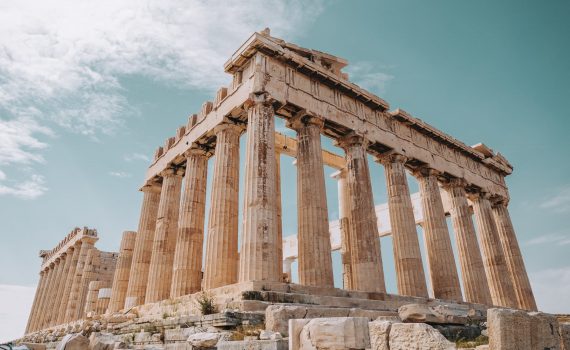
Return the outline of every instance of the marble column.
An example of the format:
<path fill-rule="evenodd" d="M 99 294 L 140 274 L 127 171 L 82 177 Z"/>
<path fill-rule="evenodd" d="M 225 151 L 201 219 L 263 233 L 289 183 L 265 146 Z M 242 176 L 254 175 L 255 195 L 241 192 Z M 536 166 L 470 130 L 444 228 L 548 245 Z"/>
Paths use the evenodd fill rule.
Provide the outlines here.
<path fill-rule="evenodd" d="M 221 124 L 215 128 L 216 140 L 210 207 L 206 252 L 206 258 L 203 289 L 207 290 L 230 284 L 236 283 L 238 271 L 238 233 L 239 169 L 239 139 L 242 128 L 233 124 Z"/>
<path fill-rule="evenodd" d="M 473 204 L 479 235 L 479 239 L 483 252 L 483 260 L 492 300 L 494 305 L 514 308 L 518 307 L 516 297 L 505 259 L 496 225 L 494 221 L 493 214 L 489 197 L 487 193 L 470 193 L 469 196 Z"/>
<path fill-rule="evenodd" d="M 125 301 L 125 297 L 128 285 L 128 280 L 132 262 L 132 258 L 136 237 L 136 232 L 132 231 L 125 231 L 122 236 L 122 237 L 117 264 L 113 278 L 111 299 L 109 303 L 108 312 L 111 313 L 117 312 L 124 308 Z"/>
<path fill-rule="evenodd" d="M 55 307 L 54 303 L 61 277 L 62 264 L 61 261 L 63 260 L 59 257 L 54 260 L 53 271 L 53 278 L 49 288 L 47 296 L 45 302 L 44 311 L 41 315 L 41 329 L 49 328 L 50 323 L 50 319 L 52 314 Z"/>
<path fill-rule="evenodd" d="M 51 278 L 50 271 L 47 267 L 42 270 L 43 277 L 43 281 L 41 285 L 41 288 L 37 307 L 32 320 L 30 327 L 31 332 L 38 331 L 39 327 L 40 316 L 44 305 L 47 292 Z"/>
<path fill-rule="evenodd" d="M 184 193 L 182 202 L 174 262 L 173 277 L 171 289 L 171 298 L 194 293 L 201 290 L 202 276 L 202 266 L 206 196 L 207 186 L 208 152 L 204 149 L 196 147 L 186 152 L 186 166 L 183 189 Z"/>
<path fill-rule="evenodd" d="M 330 238 L 328 219 L 328 213 L 320 132 L 324 124 L 323 120 L 310 116 L 300 115 L 289 120 L 288 126 L 297 131 L 297 203 L 298 225 L 298 271 L 300 284 L 304 285 L 330 287 L 334 287 Z"/>
<path fill-rule="evenodd" d="M 473 303 L 478 303 L 491 306 L 492 302 L 488 284 L 475 229 L 472 218 L 472 214 L 467 199 L 465 190 L 466 182 L 461 179 L 453 179 L 444 184 L 444 188 L 447 192 L 451 207 L 450 211 L 460 265 L 465 301 Z"/>
<path fill-rule="evenodd" d="M 434 298 L 447 300 L 462 301 L 462 295 L 454 256 L 449 232 L 437 177 L 440 173 L 433 169 L 427 168 L 421 168 L 414 172 L 418 180 L 420 189 L 423 212 L 423 227 L 429 273 L 431 281 L 431 286 Z"/>
<path fill-rule="evenodd" d="M 105 281 L 90 281 L 88 288 L 88 292 L 84 309 L 84 313 L 89 316 L 92 316 L 91 314 L 95 313 L 98 298 L 99 290 L 108 286 L 108 283 Z"/>
<path fill-rule="evenodd" d="M 339 207 L 339 220 L 341 244 L 341 261 L 343 269 L 343 289 L 349 290 L 353 289 L 352 280 L 352 275 L 351 254 L 350 249 L 352 241 L 349 222 L 350 210 L 350 202 L 349 191 L 347 181 L 347 173 L 346 169 L 342 169 L 335 173 L 331 176 L 337 180 Z"/>
<path fill-rule="evenodd" d="M 163 182 L 158 211 L 151 259 L 150 261 L 145 303 L 151 303 L 160 301 L 169 298 L 172 279 L 174 255 L 178 228 L 178 219 L 180 203 L 181 185 L 183 172 L 181 168 L 175 169 L 171 168 L 162 172 Z"/>
<path fill-rule="evenodd" d="M 248 108 L 247 143 L 246 149 L 245 172 L 244 215 L 242 245 L 240 253 L 239 282 L 254 281 L 282 281 L 282 263 L 277 261 L 279 253 L 279 236 L 277 213 L 275 170 L 275 124 L 273 107 L 265 100 L 265 96 L 253 96 L 254 101 Z"/>
<path fill-rule="evenodd" d="M 381 156 L 378 160 L 384 165 L 387 189 L 389 213 L 390 217 L 392 233 L 394 257 L 396 270 L 397 284 L 399 294 L 407 296 L 428 297 L 428 293 L 420 249 L 411 199 L 404 165 L 407 160 L 405 156 L 393 153 Z"/>
<path fill-rule="evenodd" d="M 57 314 L 57 323 L 62 325 L 65 321 L 65 319 L 69 302 L 69 298 L 71 291 L 77 266 L 78 264 L 79 254 L 82 243 L 80 240 L 74 246 L 70 248 L 69 257 L 69 262 L 70 264 L 69 269 L 66 275 L 63 292 L 63 296 Z"/>
<path fill-rule="evenodd" d="M 82 293 L 81 284 L 88 253 L 92 249 L 94 249 L 94 240 L 86 237 L 82 239 L 82 243 L 78 253 L 78 259 L 69 296 L 65 319 L 64 323 L 67 323 L 77 319 L 79 314 L 83 309 L 83 305 L 80 305 L 81 293 Z"/>
<path fill-rule="evenodd" d="M 81 319 L 85 317 L 84 309 L 86 298 L 88 291 L 88 287 L 90 282 L 97 279 L 101 265 L 101 252 L 96 248 L 92 248 L 94 249 L 89 250 L 83 270 L 80 287 L 80 294 L 76 319 Z"/>
<path fill-rule="evenodd" d="M 110 302 L 110 301 L 112 290 L 111 288 L 106 287 L 99 289 L 95 310 L 95 314 L 100 315 L 105 314 L 107 309 Z"/>
<path fill-rule="evenodd" d="M 497 200 L 492 207 L 492 208 L 497 229 L 507 266 L 512 282 L 517 301 L 518 307 L 525 310 L 537 311 L 537 307 L 525 266 L 518 242 L 510 216 L 507 206 L 507 200 Z"/>
<path fill-rule="evenodd" d="M 45 283 L 45 273 L 42 269 L 42 271 L 40 271 L 40 276 L 36 290 L 34 300 L 31 309 L 26 328 L 25 333 L 26 334 L 30 333 L 31 330 L 32 332 L 32 325 L 35 318 L 37 314 L 37 310 L 39 302 L 41 298 L 42 291 L 44 287 Z"/>
<path fill-rule="evenodd" d="M 46 280 L 45 284 L 45 288 L 42 294 L 42 297 L 38 311 L 37 317 L 34 324 L 34 331 L 37 331 L 43 329 L 42 321 L 46 311 L 46 304 L 48 303 L 50 290 L 54 283 L 54 269 L 53 271 L 54 264 L 52 263 L 45 268 Z"/>
<path fill-rule="evenodd" d="M 288 277 L 290 282 L 291 275 L 286 275 L 285 271 L 285 267 L 283 259 L 283 244 L 282 221 L 282 207 L 281 184 L 281 158 L 280 160 L 281 153 L 277 151 L 275 153 L 275 167 L 276 189 L 277 213 L 277 244 L 278 250 L 276 258 L 277 263 L 282 264 L 283 267 L 281 271 L 281 280 L 279 281 L 283 281 Z"/>
<path fill-rule="evenodd" d="M 58 283 L 57 289 L 55 295 L 52 311 L 49 322 L 50 326 L 58 325 L 58 318 L 59 310 L 63 301 L 64 297 L 64 293 L 65 285 L 68 275 L 69 271 L 72 261 L 73 249 L 71 248 L 61 255 L 61 274 Z"/>
<path fill-rule="evenodd" d="M 141 190 L 143 193 L 143 198 L 137 233 L 133 252 L 132 263 L 129 279 L 124 308 L 127 309 L 143 304 L 145 299 L 148 279 L 150 261 L 152 253 L 152 248 L 154 239 L 161 189 L 161 184 L 153 184 L 144 185 Z"/>
<path fill-rule="evenodd" d="M 350 247 L 352 274 L 352 289 L 362 291 L 386 293 L 381 254 L 380 241 L 378 234 L 377 218 L 375 211 L 365 141 L 363 137 L 355 134 L 350 134 L 337 141 L 337 145 L 344 149 L 346 156 L 347 185 L 350 211 L 349 216 Z"/>

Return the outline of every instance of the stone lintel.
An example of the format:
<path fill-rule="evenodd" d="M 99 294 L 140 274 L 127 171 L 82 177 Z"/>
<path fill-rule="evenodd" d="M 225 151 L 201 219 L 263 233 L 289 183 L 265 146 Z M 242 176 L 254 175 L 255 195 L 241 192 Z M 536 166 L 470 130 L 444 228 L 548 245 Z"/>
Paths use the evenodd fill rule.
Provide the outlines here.
<path fill-rule="evenodd" d="M 64 254 L 72 247 L 81 241 L 89 241 L 94 243 L 98 240 L 97 233 L 96 229 L 90 229 L 86 227 L 80 229 L 76 228 L 61 242 L 49 254 L 45 256 L 41 266 L 41 270 L 45 269 L 58 259 Z"/>

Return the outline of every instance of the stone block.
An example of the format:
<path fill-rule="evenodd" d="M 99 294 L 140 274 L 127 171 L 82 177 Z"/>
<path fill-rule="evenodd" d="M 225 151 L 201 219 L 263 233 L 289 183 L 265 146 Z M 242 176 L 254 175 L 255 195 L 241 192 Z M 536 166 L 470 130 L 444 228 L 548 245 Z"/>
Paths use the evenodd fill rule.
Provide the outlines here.
<path fill-rule="evenodd" d="M 423 323 L 396 323 L 391 326 L 389 337 L 389 350 L 408 350 L 412 349 L 421 350 L 449 350 L 456 349 L 456 345 L 448 341 L 445 337 L 432 327 L 430 325 Z"/>
<path fill-rule="evenodd" d="M 46 350 L 46 345 L 44 344 L 36 343 L 24 342 L 23 342 L 19 345 L 25 346 L 29 349 L 32 350 Z"/>
<path fill-rule="evenodd" d="M 357 308 L 351 308 L 348 313 L 348 317 L 367 317 L 370 321 L 375 320 L 381 317 L 388 317 L 391 319 L 397 319 L 399 322 L 400 320 L 397 312 L 390 311 L 368 310 L 361 309 Z"/>
<path fill-rule="evenodd" d="M 115 347 L 115 339 L 113 335 L 108 333 L 92 333 L 89 339 L 89 350 L 113 350 Z"/>
<path fill-rule="evenodd" d="M 531 330 L 531 349 L 540 349 L 559 350 L 561 346 L 560 343 L 560 337 L 558 321 L 554 315 L 538 312 L 532 312 L 528 314 L 531 318 L 530 332 Z"/>
<path fill-rule="evenodd" d="M 498 309 L 494 308 L 487 311 L 487 328 L 489 336 L 489 346 L 491 349 L 504 350 L 513 350 L 530 349 L 531 343 L 531 317 L 525 312 L 519 310 L 505 309 Z"/>
<path fill-rule="evenodd" d="M 272 331 L 264 330 L 263 329 L 260 333 L 259 338 L 261 340 L 275 340 L 282 339 L 281 333 Z"/>
<path fill-rule="evenodd" d="M 88 349 L 89 345 L 89 339 L 80 334 L 68 334 L 63 338 L 56 348 L 56 350 L 83 350 Z"/>
<path fill-rule="evenodd" d="M 368 330 L 368 319 L 363 317 L 339 317 L 335 318 L 320 318 L 310 320 L 303 328 L 300 333 L 299 340 L 300 350 L 333 349 L 365 349 L 370 348 L 370 338 Z"/>
<path fill-rule="evenodd" d="M 288 344 L 287 340 L 279 339 L 281 340 L 255 340 L 233 341 L 229 341 L 219 342 L 217 346 L 217 350 L 241 350 L 245 349 L 250 350 L 288 350 Z"/>
<path fill-rule="evenodd" d="M 451 304 L 430 306 L 425 304 L 408 304 L 401 306 L 398 310 L 398 314 L 401 320 L 405 322 L 421 322 L 430 323 L 453 324 L 466 324 L 474 320 L 484 320 L 485 316 L 481 311 L 470 308 L 466 305 Z"/>
<path fill-rule="evenodd" d="M 221 335 L 220 333 L 204 332 L 200 333 L 196 333 L 189 336 L 187 341 L 194 347 L 203 348 L 208 348 L 216 346 Z"/>
<path fill-rule="evenodd" d="M 570 350 L 570 323 L 560 323 L 559 326 L 560 337 L 561 343 L 561 349 L 564 350 Z"/>
<path fill-rule="evenodd" d="M 289 319 L 288 324 L 289 346 L 289 350 L 298 350 L 300 347 L 300 334 L 303 328 L 306 324 L 310 322 L 310 319 Z"/>
<path fill-rule="evenodd" d="M 373 321 L 368 324 L 369 328 L 370 342 L 372 350 L 389 350 L 389 334 L 391 327 L 394 322 L 388 321 Z"/>
<path fill-rule="evenodd" d="M 307 313 L 307 308 L 302 306 L 271 305 L 272 306 L 267 307 L 265 314 L 265 319 L 266 329 L 269 330 L 281 333 L 284 336 L 288 336 L 288 321 L 291 319 L 303 319 Z"/>

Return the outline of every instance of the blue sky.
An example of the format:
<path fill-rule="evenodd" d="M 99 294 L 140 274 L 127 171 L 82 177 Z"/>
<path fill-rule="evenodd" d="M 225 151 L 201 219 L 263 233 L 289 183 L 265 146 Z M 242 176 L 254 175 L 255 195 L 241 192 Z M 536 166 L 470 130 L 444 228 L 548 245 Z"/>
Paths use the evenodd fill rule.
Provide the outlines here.
<path fill-rule="evenodd" d="M 97 245 L 102 250 L 118 250 L 121 231 L 137 229 L 141 197 L 138 190 L 153 151 L 180 125 L 230 79 L 223 72 L 223 63 L 252 32 L 269 26 L 274 36 L 348 59 L 351 80 L 387 100 L 393 109 L 399 107 L 468 144 L 482 142 L 506 156 L 516 169 L 507 180 L 512 198 L 510 209 L 540 309 L 570 313 L 570 256 L 570 233 L 567 223 L 570 213 L 570 118 L 566 104 L 570 97 L 570 4 L 566 1 L 377 1 L 241 1 L 233 6 L 223 2 L 191 1 L 187 2 L 107 1 L 78 3 L 74 1 L 48 1 L 41 3 L 26 0 L 0 3 L 0 244 L 0 341 L 21 334 L 38 276 L 40 249 L 50 249 L 75 226 L 96 227 L 101 238 Z M 296 231 L 295 172 L 290 159 L 282 158 L 285 233 Z M 385 201 L 384 178 L 380 164 L 370 163 L 376 204 Z M 381 239 L 388 289 L 396 291 L 389 239 Z M 337 216 L 336 183 L 327 179 L 330 219 Z M 323 145 L 338 152 L 327 139 Z M 417 184 L 410 178 L 411 189 L 417 191 Z M 337 278 L 340 267 L 335 255 Z"/>

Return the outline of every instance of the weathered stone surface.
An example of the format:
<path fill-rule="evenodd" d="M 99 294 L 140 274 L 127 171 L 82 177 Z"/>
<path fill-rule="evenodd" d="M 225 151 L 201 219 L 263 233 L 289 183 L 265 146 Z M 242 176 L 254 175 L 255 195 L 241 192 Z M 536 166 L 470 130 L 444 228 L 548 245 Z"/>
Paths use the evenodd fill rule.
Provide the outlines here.
<path fill-rule="evenodd" d="M 252 340 L 219 342 L 217 345 L 217 350 L 241 350 L 245 349 L 250 350 L 288 350 L 288 341 L 280 339 L 282 340 Z"/>
<path fill-rule="evenodd" d="M 67 334 L 58 345 L 56 350 L 83 350 L 88 349 L 89 343 L 89 339 L 84 336 L 80 334 Z"/>
<path fill-rule="evenodd" d="M 370 348 L 370 339 L 368 329 L 368 319 L 355 317 L 341 317 L 337 318 L 329 318 L 313 319 L 306 324 L 301 331 L 299 337 L 300 350 L 321 349 L 365 349 Z"/>
<path fill-rule="evenodd" d="M 410 324 L 400 323 L 396 323 L 391 326 L 389 337 L 389 350 L 408 350 L 412 349 L 423 350 L 449 350 L 456 349 L 456 346 L 450 342 L 434 328 L 424 323 L 414 323 Z"/>
<path fill-rule="evenodd" d="M 271 305 L 266 309 L 265 316 L 265 321 L 266 329 L 269 330 L 281 333 L 284 337 L 289 335 L 288 324 L 289 319 L 303 319 L 307 313 L 307 308 L 300 306 L 293 306 Z"/>
<path fill-rule="evenodd" d="M 408 304 L 402 306 L 398 309 L 398 313 L 401 320 L 405 322 L 422 322 L 431 323 L 454 324 L 465 324 L 474 320 L 483 320 L 484 316 L 480 311 L 470 308 L 465 305 L 460 305 L 456 304 L 429 306 L 425 304 Z"/>
<path fill-rule="evenodd" d="M 115 340 L 113 335 L 108 333 L 92 333 L 89 339 L 89 350 L 113 350 L 115 347 Z"/>
<path fill-rule="evenodd" d="M 19 345 L 25 346 L 29 349 L 32 350 L 44 350 L 46 349 L 46 345 L 45 344 L 37 343 L 23 342 Z"/>
<path fill-rule="evenodd" d="M 204 332 L 200 333 L 196 333 L 189 336 L 188 341 L 193 347 L 206 348 L 213 347 L 217 344 L 220 337 L 220 333 Z"/>
<path fill-rule="evenodd" d="M 561 343 L 561 349 L 564 350 L 570 350 L 570 323 L 560 323 L 559 326 L 560 337 Z"/>
<path fill-rule="evenodd" d="M 487 312 L 487 322 L 489 338 L 489 345 L 490 349 L 505 350 L 511 350 L 530 349 L 531 342 L 530 338 L 531 330 L 531 317 L 525 312 L 519 310 L 499 309 L 489 309 Z"/>
<path fill-rule="evenodd" d="M 531 323 L 530 327 L 531 333 L 531 349 L 545 349 L 556 350 L 560 349 L 560 337 L 558 321 L 554 315 L 538 312 L 532 312 L 528 314 L 531 318 Z"/>
<path fill-rule="evenodd" d="M 259 338 L 261 340 L 273 340 L 282 339 L 282 337 L 281 333 L 272 331 L 264 330 L 263 329 L 260 333 Z"/>
<path fill-rule="evenodd" d="M 389 350 L 389 335 L 391 327 L 394 322 L 388 321 L 373 321 L 368 324 L 369 328 L 370 342 L 372 350 Z"/>

